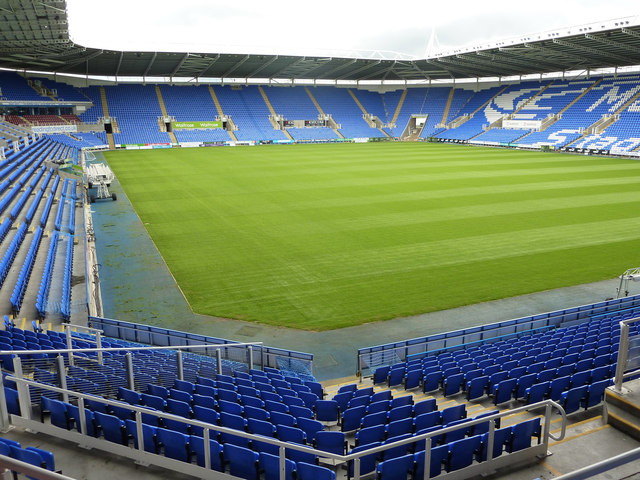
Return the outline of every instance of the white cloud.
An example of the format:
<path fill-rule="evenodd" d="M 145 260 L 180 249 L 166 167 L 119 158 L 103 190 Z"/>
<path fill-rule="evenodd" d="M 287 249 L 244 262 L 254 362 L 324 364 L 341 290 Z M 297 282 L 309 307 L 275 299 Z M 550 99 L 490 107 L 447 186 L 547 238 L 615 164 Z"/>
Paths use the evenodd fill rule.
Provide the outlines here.
<path fill-rule="evenodd" d="M 319 2 L 244 0 L 233 5 L 219 0 L 111 0 L 108 4 L 95 0 L 67 0 L 72 38 L 81 45 L 119 50 L 172 51 L 200 51 L 238 53 L 320 54 L 331 51 L 376 50 L 387 51 L 391 50 L 411 55 L 423 56 L 431 33 L 435 29 L 442 48 L 451 48 L 471 44 L 479 44 L 507 37 L 640 14 L 638 3 L 627 0 L 563 0 L 541 0 L 534 2 L 488 0 L 484 1 L 430 2 L 400 3 L 354 0 L 326 0 Z"/>

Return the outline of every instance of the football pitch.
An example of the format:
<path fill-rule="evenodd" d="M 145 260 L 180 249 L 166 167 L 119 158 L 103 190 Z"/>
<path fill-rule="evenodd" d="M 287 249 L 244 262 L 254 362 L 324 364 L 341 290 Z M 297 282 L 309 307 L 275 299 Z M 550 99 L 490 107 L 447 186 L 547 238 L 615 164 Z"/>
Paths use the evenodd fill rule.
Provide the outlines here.
<path fill-rule="evenodd" d="M 549 289 L 612 278 L 640 264 L 640 162 L 631 160 L 426 143 L 376 143 L 372 144 L 279 145 L 254 147 L 169 149 L 108 152 L 106 158 L 190 304 L 197 313 L 310 330 L 326 330 L 433 311 Z"/>

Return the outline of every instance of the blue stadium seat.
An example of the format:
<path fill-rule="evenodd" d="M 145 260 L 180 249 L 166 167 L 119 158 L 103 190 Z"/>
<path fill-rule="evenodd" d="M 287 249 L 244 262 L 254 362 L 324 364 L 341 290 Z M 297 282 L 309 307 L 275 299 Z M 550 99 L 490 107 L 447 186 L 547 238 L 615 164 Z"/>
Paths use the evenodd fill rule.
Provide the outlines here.
<path fill-rule="evenodd" d="M 335 480 L 336 476 L 335 472 L 325 467 L 317 465 L 304 462 L 297 462 L 296 479 L 299 480 Z"/>
<path fill-rule="evenodd" d="M 259 464 L 260 468 L 264 473 L 264 480 L 281 480 L 280 471 L 280 460 L 279 456 L 270 454 L 265 452 L 260 452 L 259 457 Z M 285 458 L 285 475 L 284 480 L 294 480 L 294 477 L 296 469 L 296 462 Z"/>
<path fill-rule="evenodd" d="M 401 456 L 380 462 L 377 467 L 378 479 L 383 480 L 398 480 L 407 479 L 408 475 L 412 473 L 414 469 L 414 457 L 411 453 L 406 455 Z"/>
<path fill-rule="evenodd" d="M 259 480 L 259 454 L 247 448 L 231 444 L 225 444 L 223 448 L 223 459 L 229 464 L 230 474 L 234 476 L 249 480 Z"/>

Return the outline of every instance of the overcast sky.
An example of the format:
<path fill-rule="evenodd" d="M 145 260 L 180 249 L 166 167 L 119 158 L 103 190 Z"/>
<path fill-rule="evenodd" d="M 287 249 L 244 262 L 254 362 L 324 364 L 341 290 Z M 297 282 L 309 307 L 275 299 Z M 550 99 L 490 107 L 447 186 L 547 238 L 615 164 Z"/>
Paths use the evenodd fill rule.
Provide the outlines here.
<path fill-rule="evenodd" d="M 632 0 L 539 0 L 535 2 L 493 0 L 421 1 L 415 2 L 344 0 L 238 0 L 234 2 L 214 0 L 67 0 L 71 38 L 81 45 L 108 49 L 136 51 L 181 51 L 227 53 L 253 53 L 307 55 L 333 54 L 337 51 L 384 51 L 424 57 L 434 30 L 441 50 L 481 44 L 521 35 L 640 14 L 640 2 Z"/>

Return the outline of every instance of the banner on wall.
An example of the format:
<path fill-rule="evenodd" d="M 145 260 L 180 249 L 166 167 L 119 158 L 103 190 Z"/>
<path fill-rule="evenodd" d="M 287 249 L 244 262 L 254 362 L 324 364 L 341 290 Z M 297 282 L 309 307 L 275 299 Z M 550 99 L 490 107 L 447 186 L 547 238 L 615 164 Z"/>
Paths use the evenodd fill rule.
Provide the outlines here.
<path fill-rule="evenodd" d="M 183 121 L 177 122 L 177 121 L 172 123 L 172 128 L 175 130 L 200 129 L 223 129 L 223 121 Z"/>
<path fill-rule="evenodd" d="M 68 133 L 74 133 L 78 132 L 77 125 L 67 124 L 62 125 L 35 126 L 31 127 L 33 133 L 40 134 L 45 134 Z"/>

